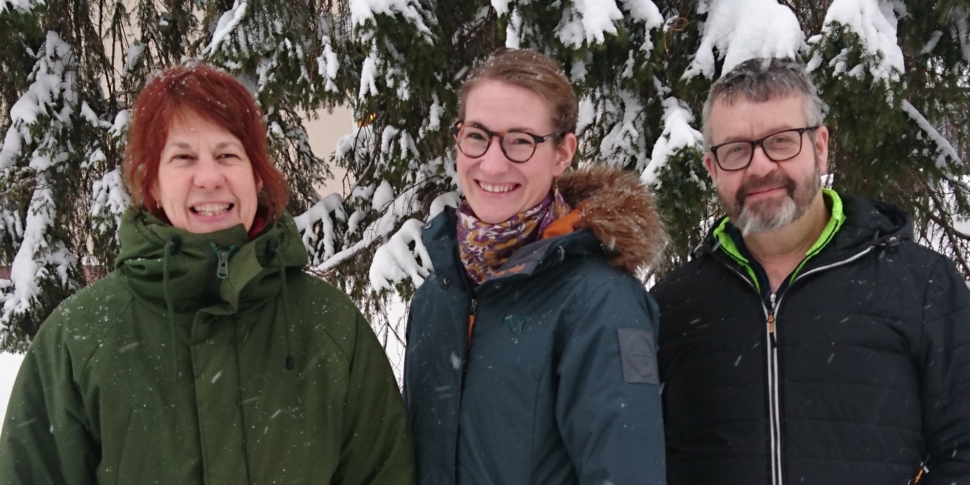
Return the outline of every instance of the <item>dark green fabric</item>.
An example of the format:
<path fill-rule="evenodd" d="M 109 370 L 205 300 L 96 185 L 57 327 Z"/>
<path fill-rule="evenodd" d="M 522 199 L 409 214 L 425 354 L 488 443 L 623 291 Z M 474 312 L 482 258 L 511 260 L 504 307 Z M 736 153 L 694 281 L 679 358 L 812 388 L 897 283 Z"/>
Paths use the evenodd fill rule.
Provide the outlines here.
<path fill-rule="evenodd" d="M 242 226 L 206 235 L 190 234 L 170 226 L 142 211 L 127 212 L 120 232 L 123 249 L 111 274 L 63 303 L 43 325 L 27 353 L 13 391 L 0 443 L 0 484 L 261 484 L 265 483 L 414 484 L 413 454 L 403 403 L 383 350 L 362 315 L 344 293 L 302 272 L 307 256 L 292 218 L 287 216 L 250 242 Z M 210 242 L 225 250 L 235 244 L 226 279 L 216 278 L 216 254 Z M 168 285 L 163 289 L 165 249 L 175 244 L 177 250 L 168 257 Z M 281 268 L 286 268 L 287 292 L 281 292 Z M 166 289 L 175 314 L 167 318 Z M 285 369 L 286 356 L 294 356 L 294 370 Z M 279 260 L 267 249 L 278 242 Z M 172 322 L 179 347 L 172 349 Z"/>

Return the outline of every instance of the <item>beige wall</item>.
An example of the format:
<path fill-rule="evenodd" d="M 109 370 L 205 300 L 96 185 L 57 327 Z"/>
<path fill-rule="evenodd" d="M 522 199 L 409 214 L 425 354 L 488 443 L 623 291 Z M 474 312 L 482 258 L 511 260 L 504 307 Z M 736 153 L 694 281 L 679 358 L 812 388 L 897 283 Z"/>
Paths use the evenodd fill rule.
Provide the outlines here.
<path fill-rule="evenodd" d="M 310 119 L 306 117 L 304 125 L 307 131 L 310 146 L 315 155 L 323 160 L 328 161 L 341 137 L 352 133 L 355 124 L 350 107 L 340 107 L 329 113 L 325 110 L 319 111 L 317 119 Z M 344 180 L 346 173 L 343 169 L 332 165 L 330 169 L 334 177 L 317 189 L 323 196 L 336 192 L 346 195 L 349 189 L 348 182 Z"/>

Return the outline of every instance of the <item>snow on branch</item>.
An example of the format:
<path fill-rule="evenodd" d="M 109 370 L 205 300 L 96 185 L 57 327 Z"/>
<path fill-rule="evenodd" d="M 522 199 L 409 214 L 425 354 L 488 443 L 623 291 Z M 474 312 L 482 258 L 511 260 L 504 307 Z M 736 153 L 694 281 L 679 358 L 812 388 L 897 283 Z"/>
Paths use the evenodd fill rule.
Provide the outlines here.
<path fill-rule="evenodd" d="M 42 117 L 47 116 L 66 120 L 71 110 L 70 103 L 57 113 L 53 112 L 57 103 L 63 100 L 70 102 L 76 97 L 73 91 L 73 74 L 65 68 L 65 64 L 73 59 L 70 46 L 62 40 L 56 32 L 50 31 L 30 77 L 32 82 L 25 93 L 11 108 L 9 113 L 11 125 L 6 134 L 3 146 L 0 150 L 0 170 L 7 170 L 13 166 L 22 153 L 24 143 L 30 144 L 34 142 L 31 127 Z"/>
<path fill-rule="evenodd" d="M 245 16 L 248 8 L 248 0 L 235 0 L 233 8 L 223 13 L 218 22 L 210 43 L 204 50 L 204 54 L 210 54 L 216 51 L 225 40 L 230 33 L 239 25 Z"/>
<path fill-rule="evenodd" d="M 651 0 L 622 0 L 623 5 L 630 13 L 630 18 L 644 24 L 647 33 L 644 44 L 640 47 L 643 52 L 650 52 L 654 46 L 649 34 L 651 30 L 661 27 L 664 23 L 664 18 L 656 4 Z"/>
<path fill-rule="evenodd" d="M 430 258 L 421 238 L 421 231 L 424 226 L 422 221 L 415 219 L 408 219 L 402 226 L 387 242 L 378 248 L 374 255 L 369 271 L 370 282 L 375 291 L 392 289 L 392 285 L 406 277 L 410 278 L 415 287 L 419 287 L 431 270 Z M 412 243 L 415 247 L 413 251 L 409 248 Z"/>
<path fill-rule="evenodd" d="M 902 110 L 911 118 L 936 146 L 938 156 L 936 162 L 937 167 L 945 170 L 945 161 L 948 157 L 959 165 L 962 165 L 960 158 L 948 140 L 940 134 L 918 110 L 907 100 L 902 100 Z"/>
<path fill-rule="evenodd" d="M 103 233 L 120 226 L 122 216 L 124 212 L 131 204 L 130 198 L 124 186 L 120 166 L 104 174 L 102 178 L 93 184 L 91 209 L 89 213 L 95 226 L 96 230 Z M 106 225 L 106 220 L 114 220 L 114 226 Z"/>
<path fill-rule="evenodd" d="M 828 35 L 836 29 L 843 26 L 858 35 L 868 56 L 873 60 L 869 70 L 876 79 L 895 81 L 904 70 L 904 59 L 902 51 L 897 41 L 897 20 L 893 2 L 882 0 L 834 0 L 826 13 L 822 35 Z M 858 75 L 860 66 L 845 66 L 843 56 L 837 56 L 833 61 L 836 73 L 845 72 Z"/>
<path fill-rule="evenodd" d="M 323 198 L 312 207 L 299 216 L 293 218 L 302 235 L 302 239 L 312 259 L 311 264 L 320 264 L 318 248 L 322 242 L 324 250 L 323 260 L 333 257 L 335 251 L 334 246 L 335 235 L 333 221 L 330 216 L 331 212 L 340 220 L 346 220 L 346 215 L 343 209 L 343 199 L 339 194 L 333 193 Z M 322 238 L 317 236 L 312 227 L 318 222 L 322 224 Z"/>
<path fill-rule="evenodd" d="M 723 59 L 722 73 L 726 73 L 739 63 L 752 58 L 794 57 L 804 44 L 804 35 L 796 17 L 790 9 L 774 0 L 700 0 L 697 13 L 707 14 L 701 43 L 688 68 L 683 75 L 684 80 L 700 75 L 710 79 L 714 79 L 716 58 Z"/>
<path fill-rule="evenodd" d="M 374 20 L 376 14 L 380 14 L 392 16 L 399 13 L 422 33 L 425 38 L 429 40 L 432 36 L 431 32 L 424 22 L 416 6 L 420 6 L 415 0 L 350 0 L 351 18 L 354 26 L 362 26 L 366 24 L 368 20 Z"/>
<path fill-rule="evenodd" d="M 401 218 L 406 217 L 420 209 L 420 205 L 417 196 L 419 185 L 416 184 L 405 190 L 382 208 L 383 212 L 378 219 L 365 229 L 360 240 L 354 244 L 326 259 L 313 269 L 324 274 L 371 245 L 389 235 L 394 229 L 397 223 Z M 375 196 L 385 197 L 385 194 L 375 194 Z"/>
<path fill-rule="evenodd" d="M 604 42 L 606 33 L 615 35 L 617 31 L 614 22 L 621 20 L 623 15 L 614 0 L 573 0 L 572 6 L 564 11 L 562 20 L 557 28 L 557 35 L 563 44 L 576 48 L 581 48 L 584 42 L 591 44 L 600 44 Z"/>
<path fill-rule="evenodd" d="M 666 165 L 669 157 L 686 148 L 694 147 L 700 149 L 703 139 L 701 133 L 691 126 L 694 117 L 688 105 L 677 98 L 670 97 L 663 100 L 664 112 L 664 128 L 663 132 L 654 145 L 651 156 L 651 160 L 641 175 L 641 181 L 648 186 L 653 186 L 657 181 L 657 175 L 662 167 Z"/>
<path fill-rule="evenodd" d="M 22 14 L 27 14 L 36 6 L 45 3 L 45 0 L 0 0 L 0 14 L 3 14 L 6 10 L 11 9 L 15 10 Z"/>
<path fill-rule="evenodd" d="M 5 285 L 2 314 L 0 324 L 8 325 L 19 315 L 29 314 L 31 310 L 38 302 L 45 290 L 42 286 L 44 281 L 55 281 L 63 287 L 72 286 L 69 277 L 71 269 L 77 267 L 77 260 L 61 241 L 50 238 L 47 233 L 57 216 L 54 209 L 53 192 L 45 176 L 38 176 L 38 188 L 33 192 L 25 221 L 23 239 L 11 266 L 10 286 Z"/>
<path fill-rule="evenodd" d="M 637 166 L 643 166 L 646 149 L 641 130 L 643 126 L 643 106 L 638 96 L 626 90 L 620 90 L 619 95 L 621 107 L 608 100 L 601 100 L 600 112 L 604 115 L 613 115 L 617 121 L 610 130 L 603 138 L 600 144 L 600 152 L 604 158 L 603 162 L 615 165 L 625 165 L 628 161 L 628 157 L 637 157 Z"/>

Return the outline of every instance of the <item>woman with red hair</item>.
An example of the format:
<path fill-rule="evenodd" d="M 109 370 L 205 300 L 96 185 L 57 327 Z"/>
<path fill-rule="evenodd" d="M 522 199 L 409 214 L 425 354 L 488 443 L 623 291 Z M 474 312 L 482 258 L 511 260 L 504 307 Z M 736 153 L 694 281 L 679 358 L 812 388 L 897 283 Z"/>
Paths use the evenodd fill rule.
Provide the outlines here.
<path fill-rule="evenodd" d="M 292 218 L 284 210 L 289 195 L 285 180 L 270 160 L 262 114 L 251 94 L 230 75 L 202 64 L 172 67 L 149 82 L 134 104 L 123 173 L 134 203 L 124 216 L 119 230 L 122 249 L 111 274 L 63 303 L 42 326 L 23 361 L 0 437 L 0 484 L 129 484 L 146 482 L 180 484 L 330 483 L 339 484 L 414 484 L 413 452 L 402 399 L 382 349 L 363 316 L 345 294 L 302 271 L 308 256 Z"/>

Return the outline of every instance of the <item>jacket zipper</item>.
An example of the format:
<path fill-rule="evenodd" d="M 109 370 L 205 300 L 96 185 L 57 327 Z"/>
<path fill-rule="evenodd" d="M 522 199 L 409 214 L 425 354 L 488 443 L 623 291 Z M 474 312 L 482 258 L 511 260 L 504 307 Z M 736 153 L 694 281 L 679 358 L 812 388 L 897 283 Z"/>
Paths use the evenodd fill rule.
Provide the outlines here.
<path fill-rule="evenodd" d="M 781 442 L 781 434 L 780 427 L 781 417 L 778 367 L 777 330 L 777 322 L 775 317 L 779 311 L 784 295 L 776 299 L 776 294 L 772 293 L 770 297 L 771 309 L 767 308 L 759 296 L 766 319 L 768 377 L 769 422 L 770 438 L 771 484 L 776 485 L 783 485 Z M 788 286 L 789 290 L 793 287 L 795 282 L 802 280 L 806 276 L 847 264 L 859 259 L 873 250 L 876 246 L 870 246 L 864 250 L 846 259 L 810 270 L 797 276 Z M 757 287 L 742 273 L 729 265 L 725 265 L 733 272 L 743 279 L 753 289 L 757 291 Z"/>
<path fill-rule="evenodd" d="M 470 349 L 472 338 L 472 334 L 475 322 L 476 313 L 477 309 L 477 299 L 473 298 L 472 297 L 469 315 L 469 319 L 467 332 L 466 345 L 466 350 Z"/>
<path fill-rule="evenodd" d="M 778 354 L 775 317 L 777 309 L 776 294 L 772 293 L 770 297 L 771 308 L 767 310 L 767 353 L 769 416 L 771 463 L 772 484 L 782 485 L 781 434 L 780 430 L 781 412 L 779 398 Z"/>

